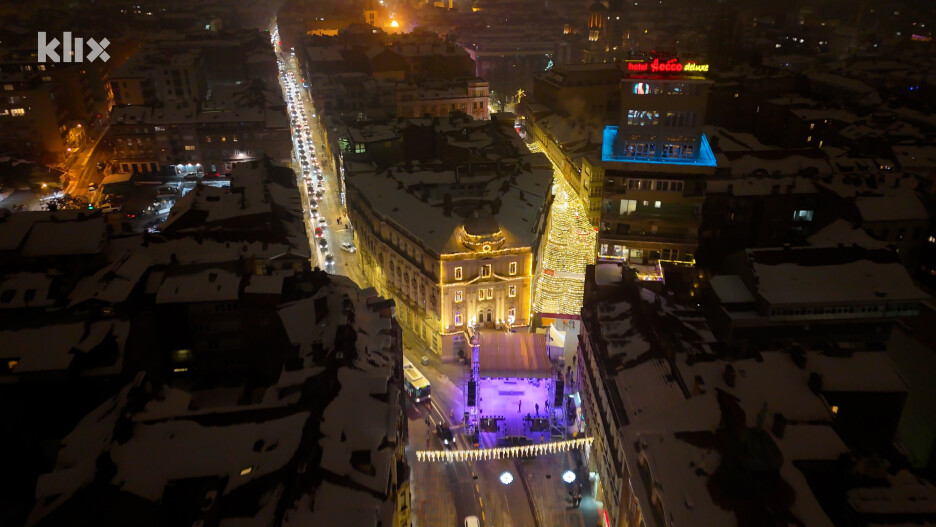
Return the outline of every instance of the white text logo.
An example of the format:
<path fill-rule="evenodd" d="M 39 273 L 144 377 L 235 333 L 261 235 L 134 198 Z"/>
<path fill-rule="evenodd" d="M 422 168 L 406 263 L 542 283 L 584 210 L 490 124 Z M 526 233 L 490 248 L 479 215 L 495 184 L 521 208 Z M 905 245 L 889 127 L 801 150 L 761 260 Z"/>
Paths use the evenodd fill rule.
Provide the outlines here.
<path fill-rule="evenodd" d="M 63 32 L 62 43 L 54 37 L 51 41 L 47 41 L 45 32 L 38 32 L 38 62 L 43 63 L 49 61 L 57 63 L 82 62 L 86 59 L 90 62 L 98 58 L 104 63 L 111 57 L 105 50 L 110 42 L 105 37 L 100 43 L 91 38 L 86 41 L 82 38 L 72 38 L 70 32 Z M 86 43 L 90 52 L 85 57 L 83 48 Z M 60 57 L 57 49 L 62 44 L 62 56 Z"/>

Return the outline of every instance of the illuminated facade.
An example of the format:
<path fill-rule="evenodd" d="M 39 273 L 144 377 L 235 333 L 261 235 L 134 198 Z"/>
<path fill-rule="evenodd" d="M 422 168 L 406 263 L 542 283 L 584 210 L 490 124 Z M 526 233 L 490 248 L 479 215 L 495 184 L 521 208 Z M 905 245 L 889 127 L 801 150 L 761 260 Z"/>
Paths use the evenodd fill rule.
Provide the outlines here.
<path fill-rule="evenodd" d="M 467 328 L 501 328 L 530 325 L 534 261 L 545 226 L 550 199 L 551 171 L 539 169 L 505 168 L 501 163 L 501 170 L 483 170 L 477 165 L 471 170 L 443 173 L 430 171 L 365 173 L 354 173 L 347 176 L 348 210 L 365 277 L 378 291 L 396 300 L 398 321 L 426 343 L 427 348 L 447 360 L 456 360 L 459 351 L 468 351 Z M 513 204 L 502 207 L 501 202 Z M 435 180 L 438 184 L 423 183 Z"/>
<path fill-rule="evenodd" d="M 583 53 L 583 62 L 588 63 L 615 62 L 627 55 L 623 40 L 626 34 L 625 27 L 627 19 L 626 2 L 619 0 L 608 0 L 604 3 L 597 0 L 589 8 L 589 16 L 587 24 L 588 34 L 588 41 Z"/>
<path fill-rule="evenodd" d="M 605 170 L 598 241 L 598 259 L 629 262 L 643 279 L 662 280 L 661 263 L 670 262 L 682 265 L 694 265 L 701 211 L 706 179 L 715 173 L 716 162 L 708 142 L 701 131 L 704 120 L 707 96 L 711 83 L 703 78 L 684 73 L 686 66 L 672 59 L 662 61 L 656 60 L 637 64 L 641 72 L 631 73 L 622 81 L 620 126 L 605 128 L 601 159 Z M 642 68 L 655 66 L 657 73 L 643 73 Z"/>

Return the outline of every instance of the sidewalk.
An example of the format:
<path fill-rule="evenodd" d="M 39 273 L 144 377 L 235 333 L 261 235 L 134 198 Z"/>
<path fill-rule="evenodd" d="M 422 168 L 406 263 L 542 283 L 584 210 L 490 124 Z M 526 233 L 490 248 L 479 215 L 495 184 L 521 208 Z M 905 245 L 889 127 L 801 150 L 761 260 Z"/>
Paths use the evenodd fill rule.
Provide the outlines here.
<path fill-rule="evenodd" d="M 558 527 L 573 526 L 594 527 L 600 520 L 598 510 L 594 499 L 586 468 L 577 468 L 576 457 L 580 456 L 577 451 L 567 453 L 539 456 L 532 460 L 518 460 L 517 466 L 529 490 L 529 497 L 535 509 L 541 527 Z M 582 485 L 582 502 L 578 508 L 573 508 L 569 495 L 572 485 L 563 481 L 562 476 L 568 469 L 576 473 L 576 482 Z"/>

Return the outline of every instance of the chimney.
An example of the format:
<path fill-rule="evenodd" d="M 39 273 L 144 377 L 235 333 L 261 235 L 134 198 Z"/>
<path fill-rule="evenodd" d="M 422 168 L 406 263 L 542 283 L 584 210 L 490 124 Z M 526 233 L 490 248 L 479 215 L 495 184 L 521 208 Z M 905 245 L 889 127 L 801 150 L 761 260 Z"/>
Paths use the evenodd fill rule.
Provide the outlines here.
<path fill-rule="evenodd" d="M 795 346 L 791 348 L 790 353 L 792 359 L 795 365 L 800 369 L 804 369 L 807 361 L 805 353 L 803 349 L 799 346 Z"/>
<path fill-rule="evenodd" d="M 726 364 L 724 370 L 723 375 L 723 379 L 726 385 L 733 388 L 735 386 L 736 376 L 736 372 L 731 364 Z"/>
<path fill-rule="evenodd" d="M 787 420 L 782 413 L 775 413 L 774 416 L 772 428 L 773 435 L 778 438 L 783 438 L 785 433 L 785 429 L 787 424 Z"/>
<path fill-rule="evenodd" d="M 809 387 L 814 394 L 819 395 L 822 390 L 823 384 L 823 379 L 821 374 L 816 372 L 811 372 L 809 377 L 808 384 Z"/>

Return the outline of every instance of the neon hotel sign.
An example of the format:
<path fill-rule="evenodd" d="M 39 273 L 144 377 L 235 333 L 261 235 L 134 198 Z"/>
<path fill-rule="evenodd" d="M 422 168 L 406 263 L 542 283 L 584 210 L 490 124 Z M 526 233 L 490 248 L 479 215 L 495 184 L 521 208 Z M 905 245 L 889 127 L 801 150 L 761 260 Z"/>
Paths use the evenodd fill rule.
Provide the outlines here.
<path fill-rule="evenodd" d="M 627 62 L 627 71 L 636 72 L 667 73 L 692 72 L 705 72 L 709 71 L 709 64 L 703 64 L 689 63 L 683 64 L 674 58 L 661 63 L 657 57 L 651 61 L 647 62 Z"/>

